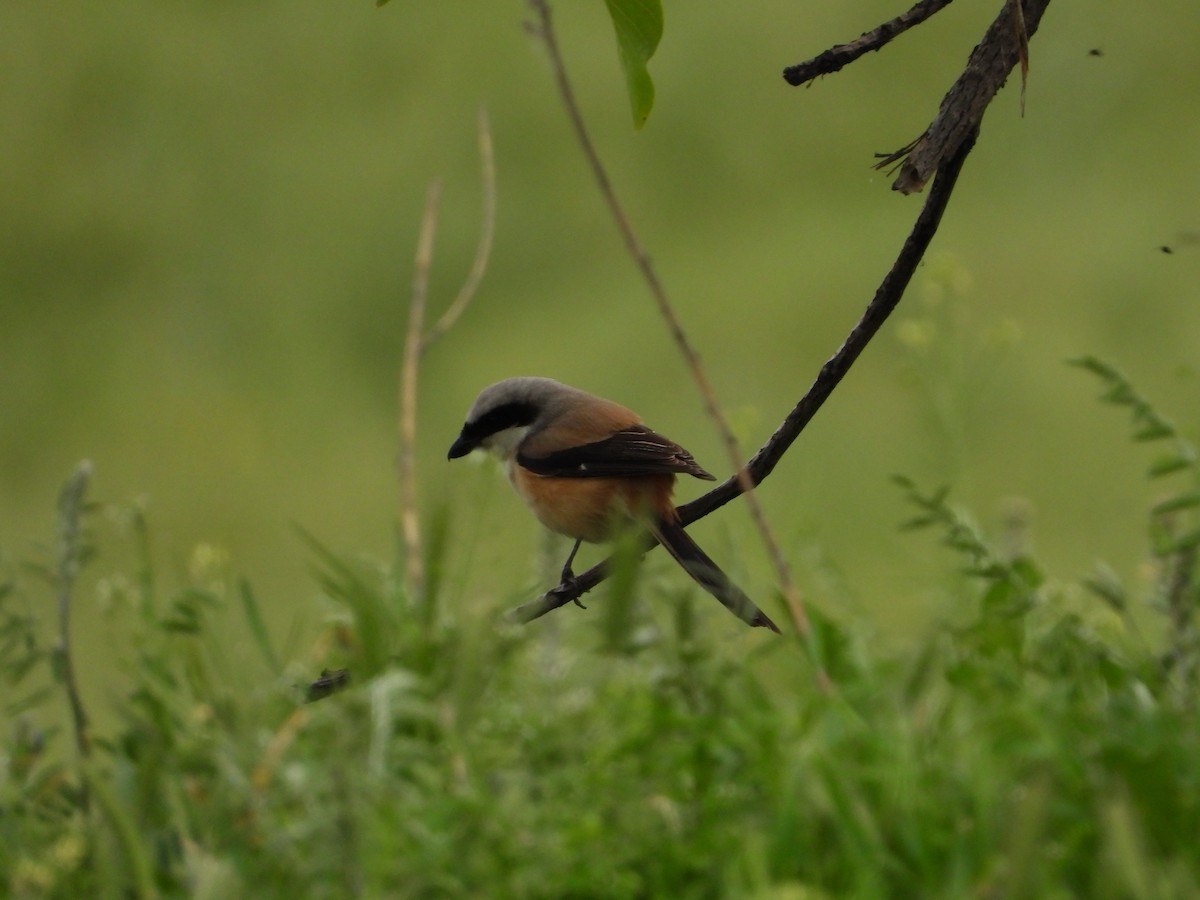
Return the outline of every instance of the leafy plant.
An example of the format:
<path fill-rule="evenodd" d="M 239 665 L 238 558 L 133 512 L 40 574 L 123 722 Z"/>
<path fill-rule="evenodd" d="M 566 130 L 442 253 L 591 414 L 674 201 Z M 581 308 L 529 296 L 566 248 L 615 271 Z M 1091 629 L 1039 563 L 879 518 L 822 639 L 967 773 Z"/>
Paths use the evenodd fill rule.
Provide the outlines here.
<path fill-rule="evenodd" d="M 851 627 L 813 612 L 835 691 L 814 691 L 804 655 L 788 643 L 719 642 L 719 611 L 639 578 L 595 604 L 617 603 L 619 616 L 595 609 L 571 619 L 570 635 L 506 625 L 447 606 L 442 587 L 414 600 L 404 589 L 403 565 L 348 560 L 306 534 L 328 619 L 307 649 L 281 651 L 246 580 L 232 576 L 221 554 L 199 547 L 187 584 L 165 593 L 153 574 L 148 525 L 140 511 L 80 505 L 89 563 L 75 583 L 75 603 L 102 597 L 123 677 L 108 716 L 98 714 L 89 756 L 73 754 L 61 683 L 36 610 L 57 587 L 54 565 L 6 566 L 0 594 L 0 675 L 7 685 L 0 792 L 0 874 L 10 896 L 475 896 L 807 896 L 1191 896 L 1200 888 L 1192 837 L 1200 827 L 1200 724 L 1174 629 L 1185 613 L 1167 604 L 1166 646 L 1139 634 L 1123 590 L 1053 579 L 1023 545 L 1004 549 L 941 489 L 929 493 L 903 477 L 898 481 L 916 512 L 908 527 L 936 531 L 962 564 L 951 621 L 915 646 L 886 652 L 864 642 Z M 117 540 L 133 543 L 132 572 L 95 573 Z M 312 695 L 306 685 L 337 670 L 336 689 Z M 1187 546 L 1153 544 L 1175 561 Z"/>
<path fill-rule="evenodd" d="M 1170 646 L 1164 656 L 1164 663 L 1173 674 L 1178 688 L 1194 705 L 1200 682 L 1200 636 L 1195 621 L 1200 604 L 1200 582 L 1198 560 L 1200 549 L 1200 457 L 1195 446 L 1133 386 L 1129 379 L 1111 364 L 1090 355 L 1071 362 L 1098 377 L 1107 386 L 1101 400 L 1130 410 L 1135 443 L 1167 444 L 1167 450 L 1156 457 L 1147 470 L 1147 477 L 1158 484 L 1172 477 L 1181 484 L 1155 503 L 1150 510 L 1150 550 L 1158 565 L 1157 590 L 1150 603 L 1166 613 L 1169 623 Z M 1089 587 L 1119 608 L 1125 604 L 1124 591 L 1109 577 L 1089 581 Z"/>

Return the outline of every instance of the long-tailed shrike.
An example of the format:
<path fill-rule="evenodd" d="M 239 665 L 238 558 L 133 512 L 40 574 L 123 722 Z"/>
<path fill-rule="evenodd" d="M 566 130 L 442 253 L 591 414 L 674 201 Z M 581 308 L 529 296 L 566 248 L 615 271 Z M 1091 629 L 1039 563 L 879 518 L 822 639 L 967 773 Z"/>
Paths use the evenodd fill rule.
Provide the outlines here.
<path fill-rule="evenodd" d="M 571 564 L 582 541 L 599 542 L 609 540 L 624 521 L 633 520 L 645 526 L 694 580 L 748 625 L 780 630 L 683 530 L 671 498 L 677 472 L 708 480 L 715 480 L 685 449 L 642 424 L 634 412 L 618 404 L 544 377 L 518 377 L 504 380 L 481 391 L 447 457 L 458 458 L 481 446 L 503 459 L 510 481 L 545 527 L 576 540 L 562 572 L 564 582 L 572 578 Z"/>

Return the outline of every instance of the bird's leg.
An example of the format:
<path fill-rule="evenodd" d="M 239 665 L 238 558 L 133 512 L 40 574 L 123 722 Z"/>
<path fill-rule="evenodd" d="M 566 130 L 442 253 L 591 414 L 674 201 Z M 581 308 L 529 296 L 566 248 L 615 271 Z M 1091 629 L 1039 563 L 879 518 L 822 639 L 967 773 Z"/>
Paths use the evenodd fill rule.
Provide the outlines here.
<path fill-rule="evenodd" d="M 577 539 L 563 566 L 560 577 L 562 585 L 567 586 L 571 585 L 575 581 L 575 576 L 571 566 L 572 562 L 582 543 L 582 539 Z M 586 609 L 577 596 L 572 601 L 582 609 Z"/>
<path fill-rule="evenodd" d="M 560 577 L 563 583 L 569 583 L 573 581 L 575 577 L 571 565 L 582 543 L 582 539 L 577 539 L 563 566 Z"/>

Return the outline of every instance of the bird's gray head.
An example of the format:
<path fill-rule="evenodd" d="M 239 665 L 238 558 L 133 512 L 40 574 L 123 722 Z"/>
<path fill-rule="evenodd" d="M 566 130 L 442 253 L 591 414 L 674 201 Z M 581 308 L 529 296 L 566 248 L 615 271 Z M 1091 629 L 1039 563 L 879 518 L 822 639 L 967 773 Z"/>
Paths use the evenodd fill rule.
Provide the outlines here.
<path fill-rule="evenodd" d="M 489 386 L 480 393 L 468 413 L 460 434 L 449 450 L 448 458 L 452 459 L 464 456 L 478 447 L 492 450 L 503 456 L 509 456 L 529 432 L 543 426 L 569 407 L 572 401 L 590 395 L 551 379 L 542 377 L 513 377 Z"/>

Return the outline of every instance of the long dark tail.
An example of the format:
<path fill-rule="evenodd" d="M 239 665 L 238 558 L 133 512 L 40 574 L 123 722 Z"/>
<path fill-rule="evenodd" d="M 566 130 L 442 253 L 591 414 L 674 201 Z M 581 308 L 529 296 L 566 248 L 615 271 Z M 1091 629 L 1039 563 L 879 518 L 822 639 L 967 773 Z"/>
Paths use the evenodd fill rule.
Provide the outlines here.
<path fill-rule="evenodd" d="M 779 634 L 781 630 L 757 606 L 752 600 L 739 589 L 717 565 L 695 542 L 678 523 L 660 519 L 652 525 L 653 534 L 670 554 L 695 581 L 740 619 L 752 627 L 766 627 Z"/>

